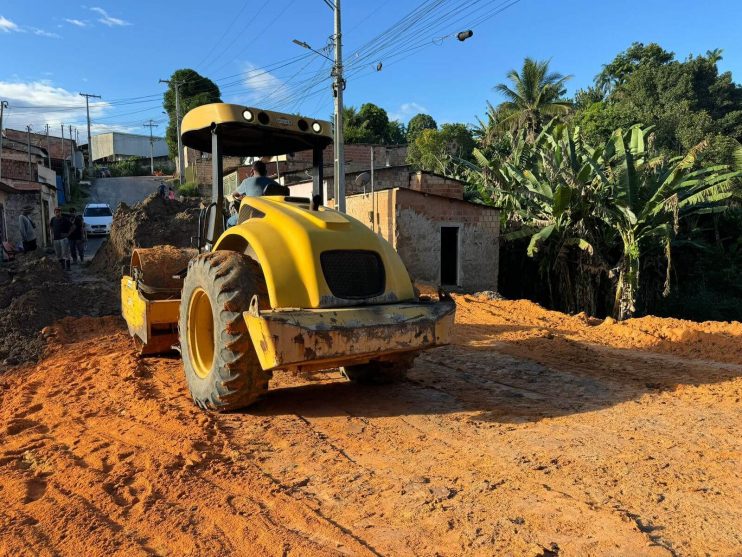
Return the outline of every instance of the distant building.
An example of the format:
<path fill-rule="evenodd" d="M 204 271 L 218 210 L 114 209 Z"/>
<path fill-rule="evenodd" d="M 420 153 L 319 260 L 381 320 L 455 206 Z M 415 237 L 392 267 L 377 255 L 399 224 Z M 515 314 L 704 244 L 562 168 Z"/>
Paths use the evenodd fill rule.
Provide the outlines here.
<path fill-rule="evenodd" d="M 117 132 L 109 132 L 92 136 L 92 156 L 94 162 L 113 162 L 133 158 L 150 158 L 150 136 Z M 169 154 L 167 143 L 163 137 L 153 137 L 152 152 L 155 159 L 167 159 Z"/>
<path fill-rule="evenodd" d="M 27 146 L 29 138 L 32 146 L 42 149 L 46 160 L 46 166 L 56 174 L 55 185 L 60 196 L 60 204 L 71 195 L 71 183 L 82 177 L 82 172 L 84 165 L 83 154 L 76 142 L 66 137 L 63 139 L 57 136 L 43 134 L 11 129 L 3 129 L 3 134 L 6 139 Z"/>
<path fill-rule="evenodd" d="M 20 231 L 18 218 L 25 207 L 32 207 L 30 217 L 36 226 L 37 237 L 39 246 L 48 246 L 52 242 L 49 237 L 47 224 L 57 204 L 56 173 L 43 165 L 49 161 L 46 149 L 2 138 L 3 151 L 0 163 L 2 170 L 2 179 L 0 183 L 0 241 L 10 241 L 14 246 L 21 243 Z"/>

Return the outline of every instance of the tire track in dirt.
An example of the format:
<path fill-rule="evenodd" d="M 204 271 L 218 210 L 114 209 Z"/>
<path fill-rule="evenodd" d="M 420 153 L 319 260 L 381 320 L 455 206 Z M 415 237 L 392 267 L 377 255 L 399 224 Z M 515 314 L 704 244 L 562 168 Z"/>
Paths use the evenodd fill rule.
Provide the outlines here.
<path fill-rule="evenodd" d="M 628 345 L 626 339 L 600 344 L 587 321 L 548 312 L 525 315 L 518 325 L 520 303 L 460 301 L 458 344 L 426 353 L 417 362 L 407 381 L 395 386 L 363 387 L 343 381 L 337 372 L 304 377 L 278 373 L 266 398 L 247 412 L 213 416 L 197 410 L 187 396 L 179 360 L 165 358 L 137 359 L 117 319 L 88 320 L 57 334 L 44 362 L 0 378 L 0 554 L 341 555 L 672 555 L 732 555 L 742 544 L 742 486 L 736 473 L 742 456 L 739 401 L 742 391 L 739 362 L 695 349 L 690 357 L 654 344 L 649 352 Z M 727 342 L 729 331 L 721 330 L 712 347 Z M 644 322 L 638 346 L 652 339 Z"/>

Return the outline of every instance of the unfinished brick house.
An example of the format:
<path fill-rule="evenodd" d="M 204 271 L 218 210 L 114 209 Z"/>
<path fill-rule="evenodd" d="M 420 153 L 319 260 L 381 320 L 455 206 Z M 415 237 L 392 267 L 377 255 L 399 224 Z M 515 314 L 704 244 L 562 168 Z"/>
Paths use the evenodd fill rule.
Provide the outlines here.
<path fill-rule="evenodd" d="M 499 242 L 499 209 L 463 201 L 463 184 L 459 183 L 458 192 L 454 180 L 423 173 L 412 173 L 410 183 L 419 187 L 396 187 L 370 193 L 350 194 L 346 199 L 346 213 L 365 223 L 392 244 L 403 260 L 413 280 L 451 287 L 471 292 L 497 289 Z"/>

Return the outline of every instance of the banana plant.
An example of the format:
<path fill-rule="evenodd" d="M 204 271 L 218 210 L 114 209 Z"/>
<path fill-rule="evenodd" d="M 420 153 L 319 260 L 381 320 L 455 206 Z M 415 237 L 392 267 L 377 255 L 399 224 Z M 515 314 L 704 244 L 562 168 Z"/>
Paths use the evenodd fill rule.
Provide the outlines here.
<path fill-rule="evenodd" d="M 725 211 L 727 201 L 733 194 L 733 182 L 741 173 L 722 165 L 697 168 L 698 155 L 706 145 L 703 141 L 682 157 L 667 158 L 653 153 L 650 144 L 651 127 L 636 125 L 625 131 L 620 129 L 613 133 L 602 154 L 603 172 L 608 180 L 610 195 L 603 206 L 596 207 L 597 213 L 606 225 L 616 232 L 621 241 L 622 254 L 618 267 L 619 274 L 615 297 L 614 314 L 620 320 L 634 315 L 639 284 L 640 257 L 659 248 L 666 259 L 666 275 L 664 295 L 669 294 L 671 266 L 671 243 L 678 229 L 678 221 L 691 215 Z"/>

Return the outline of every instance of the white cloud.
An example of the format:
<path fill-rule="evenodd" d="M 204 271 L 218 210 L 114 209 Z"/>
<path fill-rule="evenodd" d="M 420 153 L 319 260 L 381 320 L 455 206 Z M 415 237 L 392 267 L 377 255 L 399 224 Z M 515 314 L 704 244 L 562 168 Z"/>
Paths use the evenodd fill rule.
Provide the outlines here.
<path fill-rule="evenodd" d="M 96 135 L 102 133 L 112 132 L 131 133 L 141 132 L 141 126 L 127 126 L 115 124 L 108 125 L 91 123 L 91 135 Z M 80 127 L 80 144 L 87 144 L 87 129 L 86 124 Z"/>
<path fill-rule="evenodd" d="M 279 78 L 267 71 L 258 69 L 253 63 L 245 62 L 244 79 L 244 83 L 246 87 L 250 92 L 246 100 L 251 103 L 258 103 L 262 106 L 268 106 L 277 105 L 288 98 L 288 86 Z"/>
<path fill-rule="evenodd" d="M 3 32 L 12 32 L 10 31 L 20 32 L 21 30 L 18 25 L 2 16 L 0 16 L 0 31 Z"/>
<path fill-rule="evenodd" d="M 62 38 L 57 33 L 49 32 L 42 29 L 37 28 L 33 27 L 29 27 L 29 29 L 34 35 L 41 36 L 49 38 Z"/>
<path fill-rule="evenodd" d="M 411 102 L 407 103 L 403 103 L 397 111 L 389 113 L 389 120 L 397 120 L 402 122 L 406 122 L 413 116 L 420 113 L 428 113 L 427 108 L 415 102 Z"/>
<path fill-rule="evenodd" d="M 101 23 L 110 27 L 119 26 L 126 26 L 131 25 L 129 22 L 122 19 L 111 16 L 103 9 L 99 7 L 91 7 L 90 10 L 97 13 L 101 16 L 98 20 Z"/>
<path fill-rule="evenodd" d="M 83 28 L 88 26 L 88 22 L 77 19 L 71 19 L 65 18 L 65 21 L 70 24 L 78 27 Z"/>
<path fill-rule="evenodd" d="M 21 81 L 0 81 L 0 97 L 8 101 L 9 107 L 5 112 L 4 127 L 24 130 L 26 125 L 31 125 L 34 131 L 40 131 L 45 129 L 45 124 L 49 124 L 54 134 L 58 134 L 61 123 L 82 128 L 85 124 L 86 120 L 85 100 L 76 93 L 54 86 L 48 81 L 25 82 Z M 105 102 L 95 102 L 90 105 L 91 118 L 101 117 L 111 107 Z"/>

